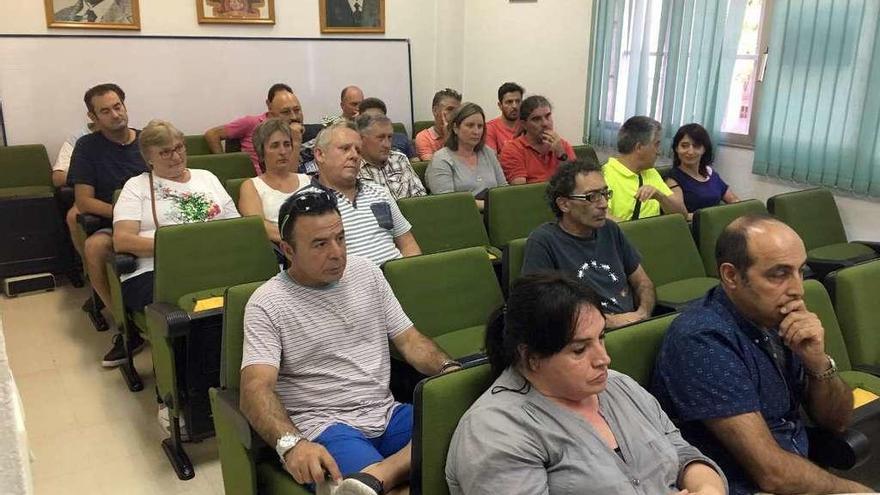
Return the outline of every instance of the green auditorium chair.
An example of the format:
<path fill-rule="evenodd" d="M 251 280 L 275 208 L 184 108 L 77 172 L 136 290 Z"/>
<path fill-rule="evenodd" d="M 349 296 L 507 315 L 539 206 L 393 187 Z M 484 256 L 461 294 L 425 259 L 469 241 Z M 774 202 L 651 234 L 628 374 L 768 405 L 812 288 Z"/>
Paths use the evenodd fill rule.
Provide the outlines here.
<path fill-rule="evenodd" d="M 590 163 L 592 163 L 598 166 L 600 165 L 598 157 L 594 149 L 591 145 L 587 144 L 580 145 L 572 146 L 575 153 L 577 159 Z"/>
<path fill-rule="evenodd" d="M 503 290 L 506 295 L 520 274 L 524 260 L 525 246 L 528 238 L 520 238 L 512 240 L 505 246 L 502 258 L 502 274 L 501 281 Z"/>
<path fill-rule="evenodd" d="M 237 178 L 231 179 L 225 181 L 224 185 L 227 192 L 233 200 L 237 208 L 239 202 L 241 185 L 250 178 Z"/>
<path fill-rule="evenodd" d="M 146 307 L 143 315 L 131 314 L 131 322 L 146 333 L 151 345 L 157 392 L 168 410 L 172 431 L 171 437 L 162 441 L 162 447 L 180 479 L 188 479 L 195 475 L 192 466 L 181 444 L 180 419 L 185 424 L 190 440 L 196 441 L 213 434 L 208 395 L 208 388 L 219 384 L 222 303 L 200 309 L 199 303 L 221 297 L 228 286 L 267 279 L 278 273 L 278 265 L 261 219 L 254 217 L 160 227 L 156 233 L 155 244 L 154 302 Z M 140 378 L 129 363 L 127 381 L 139 384 Z"/>
<path fill-rule="evenodd" d="M 493 246 L 503 249 L 506 244 L 514 239 L 528 237 L 531 231 L 543 223 L 556 219 L 545 198 L 546 182 L 529 184 L 499 187 L 493 188 L 488 191 L 484 212 L 484 216 L 490 241 Z"/>
<path fill-rule="evenodd" d="M 767 208 L 771 213 L 794 229 L 801 237 L 806 247 L 809 266 L 820 280 L 830 272 L 840 268 L 878 257 L 880 250 L 880 242 L 848 242 L 846 234 L 833 194 L 828 189 L 816 188 L 780 194 L 767 199 Z"/>
<path fill-rule="evenodd" d="M 414 405 L 411 480 L 410 493 L 425 495 L 449 495 L 445 474 L 446 457 L 452 437 L 460 419 L 469 408 L 493 382 L 488 361 L 484 358 L 467 364 L 464 368 L 446 374 L 430 377 L 423 380 L 416 386 Z"/>
<path fill-rule="evenodd" d="M 204 135 L 187 135 L 183 137 L 186 149 L 186 152 L 189 157 L 212 154 Z"/>
<path fill-rule="evenodd" d="M 727 225 L 737 218 L 749 214 L 769 214 L 763 203 L 757 199 L 753 199 L 735 203 L 705 208 L 695 211 L 693 217 L 693 234 L 704 265 L 706 274 L 713 277 L 718 277 L 715 254 L 715 247 L 717 239 Z"/>
<path fill-rule="evenodd" d="M 188 167 L 192 169 L 202 169 L 210 171 L 219 179 L 221 184 L 225 184 L 230 179 L 255 177 L 256 173 L 249 155 L 243 152 L 237 152 L 235 153 L 229 153 L 195 156 L 189 157 L 187 161 Z"/>
<path fill-rule="evenodd" d="M 393 132 L 406 135 L 406 128 L 404 124 L 400 122 L 393 122 L 392 124 Z"/>
<path fill-rule="evenodd" d="M 670 313 L 606 332 L 605 343 L 606 349 L 611 359 L 611 368 L 631 377 L 643 387 L 647 388 L 650 384 L 656 356 L 659 351 L 666 332 L 669 326 L 680 313 Z"/>
<path fill-rule="evenodd" d="M 412 137 L 414 140 L 418 133 L 425 129 L 432 127 L 434 124 L 434 120 L 429 120 L 427 121 L 418 121 L 414 122 L 413 127 Z"/>
<path fill-rule="evenodd" d="M 658 216 L 619 223 L 620 227 L 626 237 L 637 249 L 641 255 L 641 264 L 656 287 L 657 304 L 676 310 L 693 300 L 701 297 L 711 288 L 717 285 L 718 280 L 712 277 L 708 277 L 686 220 L 681 214 Z"/>
<path fill-rule="evenodd" d="M 430 161 L 421 161 L 415 160 L 411 162 L 414 171 L 423 185 L 428 191 L 428 186 L 425 180 L 425 176 L 427 168 L 430 164 Z"/>
<path fill-rule="evenodd" d="M 252 294 L 264 282 L 255 282 L 227 288 L 224 299 L 223 334 L 222 343 L 220 385 L 210 389 L 211 408 L 217 440 L 225 493 L 240 495 L 306 495 L 310 493 L 306 488 L 296 483 L 281 465 L 273 447 L 267 445 L 250 426 L 239 407 L 240 393 L 240 373 L 243 345 L 243 328 L 245 307 Z"/>
<path fill-rule="evenodd" d="M 496 248 L 490 246 L 488 236 L 472 194 L 463 192 L 400 199 L 397 203 L 402 213 L 412 226 L 412 232 L 424 255 L 470 247 L 484 247 L 490 255 L 490 259 L 500 260 L 501 252 Z"/>
<path fill-rule="evenodd" d="M 491 312 L 503 303 L 502 293 L 491 263 L 482 247 L 474 247 L 452 251 L 397 259 L 386 262 L 383 266 L 385 276 L 404 310 L 419 331 L 433 340 L 454 359 L 480 354 L 483 348 L 486 321 Z"/>
<path fill-rule="evenodd" d="M 880 375 L 880 326 L 880 260 L 873 260 L 839 270 L 829 275 L 826 280 L 832 294 L 837 317 L 842 331 L 853 367 L 873 369 L 874 374 Z"/>

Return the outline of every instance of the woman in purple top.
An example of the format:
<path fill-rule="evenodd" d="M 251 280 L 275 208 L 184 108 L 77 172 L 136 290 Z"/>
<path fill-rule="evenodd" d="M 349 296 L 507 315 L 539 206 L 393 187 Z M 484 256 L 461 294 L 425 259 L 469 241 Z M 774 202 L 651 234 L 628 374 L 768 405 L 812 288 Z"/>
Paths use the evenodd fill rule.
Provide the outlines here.
<path fill-rule="evenodd" d="M 714 157 L 712 142 L 707 131 L 700 124 L 692 123 L 681 127 L 674 136 L 672 144 L 673 156 L 673 168 L 666 180 L 670 188 L 680 187 L 683 193 L 685 205 L 688 211 L 688 220 L 691 220 L 693 212 L 699 209 L 724 203 L 731 203 L 739 201 L 738 197 L 731 191 L 729 187 L 711 167 Z"/>

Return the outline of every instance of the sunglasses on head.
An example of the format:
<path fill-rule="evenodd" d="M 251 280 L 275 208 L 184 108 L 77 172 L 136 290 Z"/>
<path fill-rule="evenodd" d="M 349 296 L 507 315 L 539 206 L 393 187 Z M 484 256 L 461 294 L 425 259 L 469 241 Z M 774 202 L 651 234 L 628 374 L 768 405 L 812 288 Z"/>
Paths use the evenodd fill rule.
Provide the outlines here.
<path fill-rule="evenodd" d="M 286 208 L 280 221 L 279 226 L 279 232 L 284 233 L 285 226 L 293 213 L 302 214 L 312 211 L 325 209 L 329 207 L 336 207 L 337 203 L 336 196 L 326 191 L 312 190 L 295 194 L 291 199 L 289 208 Z"/>

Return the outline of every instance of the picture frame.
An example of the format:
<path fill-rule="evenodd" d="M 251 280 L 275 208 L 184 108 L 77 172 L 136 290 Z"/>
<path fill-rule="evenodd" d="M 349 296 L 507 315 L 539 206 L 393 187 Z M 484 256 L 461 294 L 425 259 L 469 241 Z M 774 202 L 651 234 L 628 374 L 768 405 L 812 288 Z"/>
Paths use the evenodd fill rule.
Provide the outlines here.
<path fill-rule="evenodd" d="M 54 28 L 101 29 L 128 30 L 140 30 L 139 0 L 44 0 L 47 27 Z"/>
<path fill-rule="evenodd" d="M 196 0 L 199 24 L 258 24 L 275 25 L 275 0 Z"/>
<path fill-rule="evenodd" d="M 347 33 L 385 33 L 385 0 L 319 0 L 320 32 L 324 34 Z M 358 16 L 357 11 L 361 11 Z"/>

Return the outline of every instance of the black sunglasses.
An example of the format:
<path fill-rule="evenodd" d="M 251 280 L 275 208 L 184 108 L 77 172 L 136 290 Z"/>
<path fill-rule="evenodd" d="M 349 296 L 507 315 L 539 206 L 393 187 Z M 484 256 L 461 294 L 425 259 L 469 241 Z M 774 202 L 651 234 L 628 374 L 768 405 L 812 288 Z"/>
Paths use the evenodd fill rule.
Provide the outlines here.
<path fill-rule="evenodd" d="M 326 191 L 320 190 L 311 190 L 296 194 L 285 204 L 290 206 L 284 210 L 279 226 L 279 232 L 283 234 L 286 224 L 294 212 L 298 214 L 303 214 L 315 210 L 321 210 L 333 207 L 337 207 L 337 198 L 332 194 Z"/>

